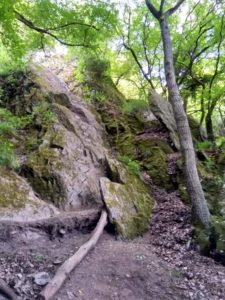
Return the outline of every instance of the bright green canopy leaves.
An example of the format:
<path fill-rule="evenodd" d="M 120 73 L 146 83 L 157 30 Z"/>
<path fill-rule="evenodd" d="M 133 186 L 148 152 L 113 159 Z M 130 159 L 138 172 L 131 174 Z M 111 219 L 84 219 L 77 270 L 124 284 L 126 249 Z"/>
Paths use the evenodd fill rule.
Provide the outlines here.
<path fill-rule="evenodd" d="M 127 1 L 111 0 L 81 0 L 77 1 L 61 0 L 1 0 L 0 5 L 0 25 L 1 41 L 0 46 L 1 72 L 13 67 L 15 62 L 20 62 L 27 54 L 37 50 L 57 45 L 59 43 L 69 47 L 73 56 L 77 58 L 80 63 L 80 70 L 85 66 L 85 61 L 98 58 L 111 62 L 108 71 L 116 84 L 128 98 L 132 98 L 146 100 L 149 87 L 154 88 L 158 91 L 166 94 L 166 86 L 164 72 L 162 47 L 159 28 L 153 16 L 149 13 L 144 0 L 131 0 Z M 224 110 L 224 86 L 225 76 L 223 71 L 225 66 L 225 38 L 224 1 L 204 0 L 185 0 L 178 13 L 168 19 L 174 48 L 174 56 L 177 80 L 181 90 L 187 111 L 192 113 L 201 121 L 202 125 L 215 115 L 223 118 Z M 164 7 L 164 11 L 175 4 L 173 0 L 166 0 Z M 160 10 L 160 0 L 151 1 Z M 214 118 L 214 125 L 218 124 Z"/>
<path fill-rule="evenodd" d="M 0 51 L 4 48 L 13 56 L 14 60 L 22 58 L 28 51 L 39 49 L 44 49 L 46 46 L 53 45 L 57 42 L 64 45 L 71 46 L 94 48 L 98 47 L 101 42 L 111 37 L 114 33 L 114 27 L 117 22 L 117 13 L 112 4 L 106 4 L 102 1 L 62 1 L 40 0 L 36 1 L 24 0 L 3 0 L 0 4 L 0 30 L 2 37 L 2 43 L 0 46 Z"/>

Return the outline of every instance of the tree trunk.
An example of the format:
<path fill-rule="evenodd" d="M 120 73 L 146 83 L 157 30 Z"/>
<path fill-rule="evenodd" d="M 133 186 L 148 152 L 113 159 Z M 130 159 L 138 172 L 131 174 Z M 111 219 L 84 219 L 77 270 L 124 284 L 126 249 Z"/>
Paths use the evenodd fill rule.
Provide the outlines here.
<path fill-rule="evenodd" d="M 179 138 L 182 152 L 184 157 L 185 169 L 184 168 L 185 174 L 188 193 L 192 202 L 194 213 L 197 217 L 197 221 L 202 225 L 208 230 L 210 229 L 210 215 L 204 195 L 202 187 L 200 181 L 196 165 L 195 151 L 193 145 L 192 137 L 188 121 L 187 116 L 184 109 L 182 99 L 176 82 L 175 75 L 173 59 L 172 44 L 168 24 L 166 19 L 163 15 L 159 20 L 160 25 L 161 29 L 161 33 L 163 42 L 164 58 L 164 63 L 166 79 L 168 88 L 169 98 L 171 104 L 173 109 L 174 115 L 176 121 Z"/>
<path fill-rule="evenodd" d="M 205 118 L 205 114 L 204 99 L 204 95 L 205 87 L 206 86 L 202 85 L 201 103 L 201 116 L 199 125 L 199 129 L 202 141 L 204 141 L 206 137 L 204 136 L 203 131 L 203 123 Z"/>
<path fill-rule="evenodd" d="M 208 110 L 206 117 L 206 129 L 208 138 L 210 141 L 214 141 L 215 140 L 213 128 L 212 118 L 212 114 L 211 110 Z"/>

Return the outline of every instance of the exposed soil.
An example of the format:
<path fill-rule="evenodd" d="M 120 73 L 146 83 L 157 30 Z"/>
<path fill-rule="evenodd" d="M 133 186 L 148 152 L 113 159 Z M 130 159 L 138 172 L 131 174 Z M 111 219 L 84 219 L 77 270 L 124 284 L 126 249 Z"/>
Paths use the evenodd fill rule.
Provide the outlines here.
<path fill-rule="evenodd" d="M 214 300 L 225 299 L 225 267 L 217 263 L 213 259 L 201 256 L 192 244 L 191 235 L 190 209 L 181 202 L 176 192 L 168 194 L 163 190 L 153 187 L 153 192 L 157 202 L 155 206 L 152 220 L 148 232 L 143 236 L 131 241 L 116 240 L 113 235 L 105 232 L 96 248 L 90 253 L 71 275 L 69 279 L 56 296 L 55 300 L 79 299 L 84 300 L 145 300 L 149 299 L 156 300 L 177 299 Z M 34 300 L 42 288 L 34 283 L 32 275 L 42 271 L 48 272 L 52 276 L 63 261 L 71 255 L 88 239 L 90 232 L 72 231 L 61 230 L 54 238 L 44 231 L 37 228 L 27 228 L 23 232 L 15 230 L 10 239 L 0 242 L 1 255 L 0 276 L 20 295 L 22 300 Z"/>

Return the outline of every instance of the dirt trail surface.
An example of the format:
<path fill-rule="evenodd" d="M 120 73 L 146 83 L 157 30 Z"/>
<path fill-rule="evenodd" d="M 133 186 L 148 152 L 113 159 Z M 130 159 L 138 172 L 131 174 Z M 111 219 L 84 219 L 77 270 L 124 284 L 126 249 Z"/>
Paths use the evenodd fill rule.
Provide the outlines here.
<path fill-rule="evenodd" d="M 191 241 L 190 210 L 180 200 L 176 193 L 168 194 L 158 188 L 154 188 L 154 195 L 157 201 L 154 209 L 154 213 L 149 231 L 143 236 L 129 242 L 115 239 L 113 235 L 105 232 L 96 248 L 87 256 L 75 270 L 57 295 L 54 300 L 68 300 L 72 299 L 89 300 L 160 300 L 175 299 L 214 300 L 225 299 L 225 268 L 211 259 L 199 255 Z M 60 264 L 77 250 L 90 236 L 90 231 L 59 231 L 59 235 L 51 239 L 48 234 L 33 228 L 13 235 L 9 240 L 0 241 L 1 254 L 0 259 L 0 278 L 4 279 L 20 296 L 22 300 L 31 300 L 35 299 L 42 287 L 34 282 L 35 276 L 42 271 L 46 272 L 52 277 Z M 1 300 L 6 298 L 0 296 Z"/>

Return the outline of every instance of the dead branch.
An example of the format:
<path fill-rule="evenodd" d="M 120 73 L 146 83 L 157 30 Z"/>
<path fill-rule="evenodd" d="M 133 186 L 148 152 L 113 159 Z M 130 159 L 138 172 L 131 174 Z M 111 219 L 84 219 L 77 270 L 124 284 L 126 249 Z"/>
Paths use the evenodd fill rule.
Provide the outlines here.
<path fill-rule="evenodd" d="M 48 300 L 52 299 L 68 277 L 71 272 L 82 260 L 88 253 L 97 243 L 107 223 L 107 215 L 106 211 L 102 210 L 101 216 L 97 225 L 91 237 L 87 242 L 83 244 L 75 254 L 69 258 L 60 266 L 55 275 L 53 278 L 42 291 L 39 296 L 38 300 Z"/>

